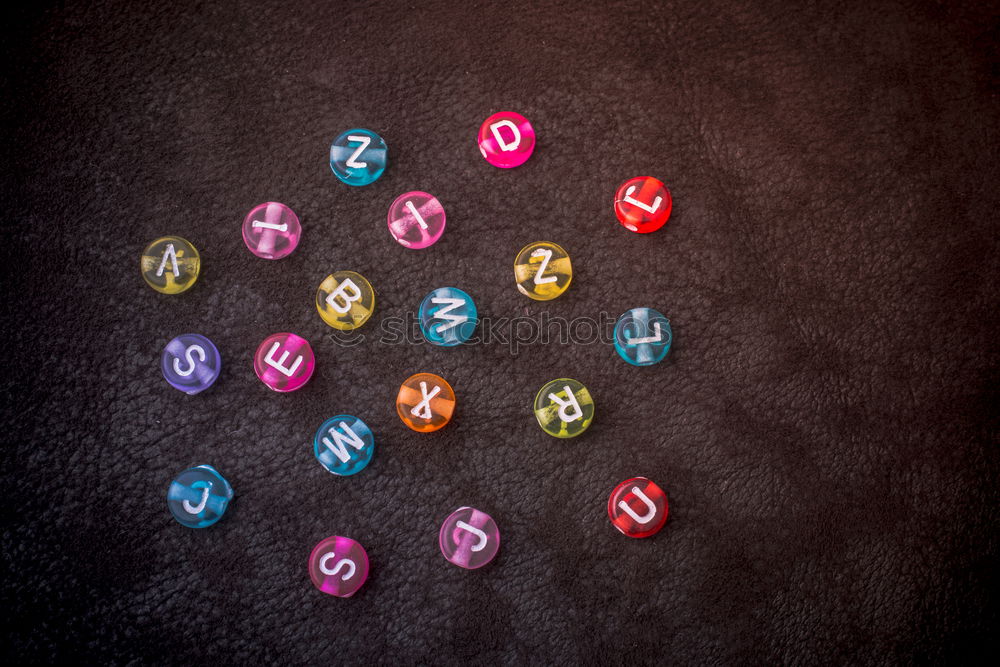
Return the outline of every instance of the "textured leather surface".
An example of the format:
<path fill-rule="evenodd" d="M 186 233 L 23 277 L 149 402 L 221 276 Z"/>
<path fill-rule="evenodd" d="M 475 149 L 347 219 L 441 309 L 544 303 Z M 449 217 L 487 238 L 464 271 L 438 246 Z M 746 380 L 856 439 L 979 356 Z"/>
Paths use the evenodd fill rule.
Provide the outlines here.
<path fill-rule="evenodd" d="M 221 3 L 106 3 L 22 10 L 5 37 L 2 116 L 12 147 L 3 171 L 4 283 L 3 649 L 22 661 L 289 663 L 902 663 L 967 658 L 986 644 L 998 617 L 989 593 L 997 557 L 997 199 L 997 12 L 955 3 L 779 3 L 731 2 L 513 4 L 509 3 Z M 341 347 L 312 307 L 315 288 L 327 272 L 357 269 L 378 289 L 378 317 L 403 316 L 432 288 L 452 284 L 473 294 L 483 315 L 585 317 L 651 305 L 672 319 L 676 345 L 665 363 L 645 370 L 627 366 L 607 344 L 492 345 L 455 349 L 378 343 L 374 321 L 360 345 Z M 202 532 L 181 528 L 168 514 L 163 496 L 174 473 L 200 462 L 216 465 L 235 486 L 236 498 L 223 522 Z M 470 573 L 451 566 L 437 553 L 437 526 L 461 504 L 488 511 L 502 529 L 502 551 L 491 567 Z M 312 589 L 305 566 L 312 545 L 332 533 L 352 536 L 369 550 L 372 578 L 353 600 L 329 598 Z M 354 478 L 335 479 L 311 457 L 313 429 L 337 411 L 361 415 L 377 434 L 372 466 Z M 672 513 L 663 532 L 649 540 L 629 540 L 612 530 L 604 506 L 614 484 L 632 475 L 647 475 L 667 489 Z M 584 381 L 598 402 L 595 422 L 583 438 L 557 442 L 536 427 L 529 408 L 537 387 L 560 375 Z M 318 357 L 317 375 L 292 396 L 269 393 L 253 374 L 250 356 L 266 334 L 287 329 L 310 338 Z M 157 358 L 168 339 L 190 330 L 210 336 L 224 356 L 223 377 L 204 395 L 184 397 L 160 378 Z M 400 381 L 417 370 L 441 373 L 459 394 L 457 418 L 437 435 L 412 434 L 396 418 L 392 401 Z M 511 260 L 524 243 L 545 239 L 569 249 L 576 273 L 571 289 L 551 304 L 529 302 L 514 289 Z M 179 297 L 153 293 L 138 276 L 138 253 L 165 232 L 184 236 L 200 249 L 205 265 L 197 286 Z M 377 130 L 390 146 L 391 167 L 376 185 L 354 190 L 335 181 L 325 160 L 331 137 L 355 125 Z M 446 236 L 429 251 L 407 251 L 390 240 L 384 212 L 395 195 L 414 188 L 436 193 L 449 212 Z M 247 253 L 238 231 L 244 212 L 266 199 L 286 202 L 303 219 L 303 243 L 289 259 L 269 263 Z M 649 174 L 668 182 L 676 204 L 668 227 L 648 237 L 628 233 L 613 219 L 611 195 L 627 177 Z M 473 138 L 483 119 L 501 108 L 523 112 L 539 132 L 535 154 L 523 168 L 499 171 L 480 157 Z"/>

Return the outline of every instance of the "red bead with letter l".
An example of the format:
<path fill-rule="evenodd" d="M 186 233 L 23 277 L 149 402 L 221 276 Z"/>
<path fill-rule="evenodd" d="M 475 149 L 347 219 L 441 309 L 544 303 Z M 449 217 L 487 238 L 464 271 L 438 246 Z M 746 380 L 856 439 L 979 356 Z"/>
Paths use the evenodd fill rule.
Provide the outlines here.
<path fill-rule="evenodd" d="M 672 200 L 669 190 L 661 181 L 652 177 L 637 177 L 629 180 L 620 186 L 615 196 L 614 208 L 616 216 L 623 226 L 636 233 L 649 233 L 660 229 L 669 219 L 672 209 Z"/>

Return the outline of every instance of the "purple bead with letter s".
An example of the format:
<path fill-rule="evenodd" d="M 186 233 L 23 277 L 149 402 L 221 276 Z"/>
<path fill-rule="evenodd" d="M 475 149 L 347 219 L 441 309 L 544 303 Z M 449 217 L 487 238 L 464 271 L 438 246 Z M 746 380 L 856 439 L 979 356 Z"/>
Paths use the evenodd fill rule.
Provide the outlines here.
<path fill-rule="evenodd" d="M 221 357 L 215 345 L 205 336 L 198 334 L 182 334 L 170 341 L 164 349 L 161 358 L 161 369 L 164 377 L 171 386 L 190 395 L 196 394 L 212 386 L 218 378 L 221 371 Z"/>

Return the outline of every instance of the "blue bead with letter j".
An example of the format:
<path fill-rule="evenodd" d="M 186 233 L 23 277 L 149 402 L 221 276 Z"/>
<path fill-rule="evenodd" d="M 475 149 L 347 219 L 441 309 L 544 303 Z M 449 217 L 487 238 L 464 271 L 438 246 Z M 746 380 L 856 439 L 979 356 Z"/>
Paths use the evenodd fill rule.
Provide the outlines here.
<path fill-rule="evenodd" d="M 183 525 L 192 528 L 203 528 L 213 525 L 222 518 L 234 493 L 230 483 L 211 465 L 200 465 L 181 472 L 170 484 L 167 494 L 168 508 L 176 520 Z"/>
<path fill-rule="evenodd" d="M 667 356 L 672 342 L 672 332 L 669 321 L 662 313 L 650 308 L 633 308 L 622 315 L 617 322 L 614 331 L 614 345 L 619 355 L 628 363 L 637 366 L 648 366 L 660 362 Z"/>

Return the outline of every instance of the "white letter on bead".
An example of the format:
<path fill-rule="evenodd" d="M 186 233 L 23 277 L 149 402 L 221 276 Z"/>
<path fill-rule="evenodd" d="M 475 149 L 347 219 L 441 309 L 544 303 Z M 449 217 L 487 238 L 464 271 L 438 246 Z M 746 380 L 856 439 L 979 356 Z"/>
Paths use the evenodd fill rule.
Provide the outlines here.
<path fill-rule="evenodd" d="M 349 135 L 348 140 L 352 142 L 360 142 L 360 145 L 346 162 L 346 167 L 357 168 L 367 168 L 367 162 L 358 162 L 357 159 L 371 143 L 371 138 L 364 135 Z"/>
<path fill-rule="evenodd" d="M 549 393 L 548 398 L 553 402 L 559 405 L 558 415 L 562 421 L 567 423 L 577 420 L 583 416 L 582 410 L 575 396 L 568 386 L 564 386 L 564 391 L 568 397 L 567 399 L 561 399 L 554 393 Z M 571 405 L 573 409 L 571 414 L 567 410 Z"/>
<path fill-rule="evenodd" d="M 254 220 L 251 227 L 258 228 L 262 228 L 271 229 L 284 232 L 287 231 L 288 227 L 287 223 L 283 223 L 279 224 L 261 221 Z"/>
<path fill-rule="evenodd" d="M 550 249 L 544 248 L 538 248 L 531 253 L 531 257 L 542 257 L 543 259 L 541 264 L 534 278 L 534 283 L 538 285 L 550 283 L 557 281 L 557 276 L 542 277 L 545 271 L 551 258 L 552 252 Z"/>
<path fill-rule="evenodd" d="M 173 359 L 173 369 L 177 375 L 184 377 L 190 376 L 194 371 L 196 367 L 193 357 L 192 352 L 198 356 L 203 363 L 207 357 L 206 353 L 202 347 L 198 345 L 193 345 L 186 348 L 185 353 L 185 357 L 189 367 L 187 370 L 181 370 L 180 365 L 180 361 L 177 357 Z"/>
<path fill-rule="evenodd" d="M 659 322 L 654 322 L 652 327 L 656 335 L 637 338 L 627 338 L 626 340 L 627 344 L 632 345 L 646 343 L 655 343 L 663 340 L 661 327 Z"/>
<path fill-rule="evenodd" d="M 623 199 L 626 202 L 638 207 L 651 214 L 656 212 L 659 208 L 662 202 L 662 196 L 657 196 L 651 206 L 633 198 L 630 195 L 635 191 L 637 186 L 633 185 L 627 189 Z"/>
<path fill-rule="evenodd" d="M 346 566 L 350 571 L 342 577 L 343 582 L 354 576 L 356 569 L 354 562 L 346 558 L 339 560 L 332 569 L 327 566 L 327 562 L 336 557 L 335 552 L 328 552 L 322 556 L 319 563 L 319 567 L 322 573 L 329 576 L 336 576 L 341 569 Z"/>
<path fill-rule="evenodd" d="M 365 442 L 344 422 L 342 421 L 338 423 L 344 434 L 337 431 L 335 427 L 328 428 L 328 434 L 333 437 L 333 442 L 327 437 L 323 437 L 322 442 L 342 463 L 348 463 L 350 456 L 344 444 L 352 446 L 355 450 L 360 450 L 364 448 Z"/>
<path fill-rule="evenodd" d="M 417 209 L 411 201 L 407 200 L 405 203 L 405 205 L 409 210 L 418 223 L 421 228 L 426 230 L 428 227 L 426 223 L 419 213 Z"/>
<path fill-rule="evenodd" d="M 515 124 L 509 120 L 505 119 L 496 122 L 490 125 L 490 129 L 501 151 L 507 152 L 516 150 L 520 144 L 521 138 L 519 130 Z M 499 127 L 509 127 L 514 134 L 514 139 L 512 143 L 508 144 L 502 137 L 499 131 Z"/>
<path fill-rule="evenodd" d="M 464 299 L 454 298 L 431 298 L 432 304 L 449 304 L 446 307 L 439 309 L 434 313 L 433 318 L 447 320 L 447 323 L 442 323 L 436 327 L 436 332 L 441 333 L 467 321 L 468 317 L 464 315 L 451 314 L 451 311 L 465 304 Z"/>
<path fill-rule="evenodd" d="M 210 487 L 207 486 L 202 489 L 202 496 L 198 505 L 192 505 L 189 501 L 185 499 L 182 504 L 183 508 L 190 514 L 199 514 L 205 507 L 210 494 Z M 202 482 L 196 482 L 196 484 L 200 484 Z"/>
<path fill-rule="evenodd" d="M 156 274 L 157 277 L 162 276 L 167 262 L 168 256 L 171 260 L 172 264 L 172 272 L 175 277 L 179 277 L 180 273 L 177 261 L 176 251 L 172 243 L 167 246 L 160 265 Z"/>
<path fill-rule="evenodd" d="M 460 520 L 455 523 L 457 527 L 472 533 L 478 538 L 478 543 L 469 549 L 473 552 L 477 552 L 482 550 L 487 544 L 488 539 L 485 532 Z"/>
<path fill-rule="evenodd" d="M 619 501 L 619 507 L 639 524 L 644 524 L 651 520 L 656 515 L 656 508 L 653 502 L 637 487 L 633 486 L 631 490 L 633 494 L 641 500 L 647 506 L 647 512 L 642 516 L 637 515 L 633 509 L 623 500 Z"/>
<path fill-rule="evenodd" d="M 363 296 L 358 286 L 349 278 L 343 281 L 337 288 L 326 297 L 326 302 L 332 309 L 341 314 L 345 314 L 349 312 L 352 302 L 360 300 Z M 335 300 L 339 297 L 345 301 L 342 306 Z M 353 290 L 353 295 L 348 296 L 347 290 Z"/>
<path fill-rule="evenodd" d="M 290 355 L 289 351 L 285 350 L 277 361 L 274 360 L 274 355 L 280 346 L 279 342 L 275 341 L 264 359 L 264 363 L 274 368 L 288 377 L 292 376 L 303 361 L 302 355 L 297 356 L 294 362 L 290 368 L 283 366 L 284 363 Z"/>
<path fill-rule="evenodd" d="M 422 419 L 431 419 L 432 413 L 429 403 L 431 399 L 441 391 L 441 387 L 436 385 L 434 386 L 432 391 L 428 395 L 426 382 L 421 381 L 420 385 L 422 400 L 411 410 L 411 414 Z"/>

